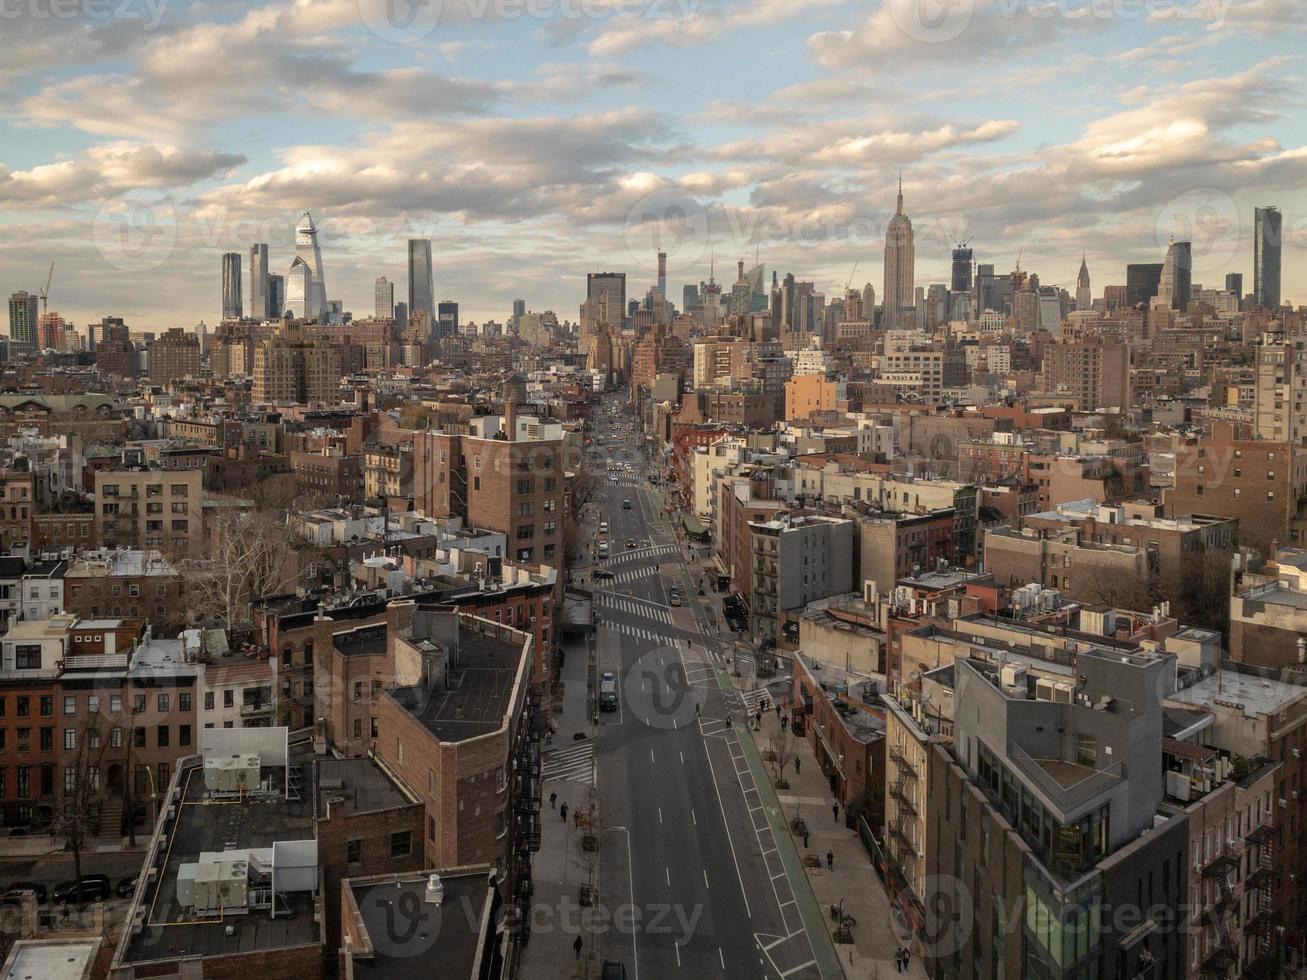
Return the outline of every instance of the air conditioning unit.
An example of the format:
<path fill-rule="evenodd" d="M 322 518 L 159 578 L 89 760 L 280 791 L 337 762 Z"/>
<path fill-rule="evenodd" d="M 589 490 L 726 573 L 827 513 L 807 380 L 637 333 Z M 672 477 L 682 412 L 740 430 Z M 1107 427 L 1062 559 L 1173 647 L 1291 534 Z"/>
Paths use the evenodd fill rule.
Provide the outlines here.
<path fill-rule="evenodd" d="M 1279 798 L 1278 803 L 1280 808 L 1287 808 L 1287 800 L 1284 798 Z"/>

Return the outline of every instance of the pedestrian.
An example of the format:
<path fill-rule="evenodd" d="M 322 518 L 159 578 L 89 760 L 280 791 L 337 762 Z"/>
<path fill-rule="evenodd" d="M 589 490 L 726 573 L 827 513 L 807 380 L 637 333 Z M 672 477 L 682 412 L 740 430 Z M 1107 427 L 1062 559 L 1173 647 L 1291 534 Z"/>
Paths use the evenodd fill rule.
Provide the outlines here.
<path fill-rule="evenodd" d="M 782 716 L 782 710 L 781 706 L 779 702 L 777 702 L 774 707 L 776 716 L 779 721 Z"/>
<path fill-rule="evenodd" d="M 826 861 L 828 869 L 833 872 L 834 856 L 832 851 L 828 850 L 826 857 Z"/>
<path fill-rule="evenodd" d="M 568 806 L 566 802 L 562 802 L 560 809 L 560 816 L 562 821 L 566 822 L 568 810 Z"/>
<path fill-rule="evenodd" d="M 895 958 L 896 972 L 903 973 L 903 950 L 901 947 L 896 950 Z"/>
<path fill-rule="evenodd" d="M 780 719 L 781 728 L 782 732 L 787 731 L 788 721 L 788 717 L 783 715 Z"/>
<path fill-rule="evenodd" d="M 911 955 L 910 948 L 905 946 L 903 949 L 903 956 L 904 970 L 906 971 L 910 963 L 910 959 Z"/>
<path fill-rule="evenodd" d="M 804 845 L 805 849 L 808 849 L 809 845 L 809 833 L 805 828 L 803 835 Z"/>
<path fill-rule="evenodd" d="M 836 822 L 838 822 L 839 816 L 839 805 L 837 801 L 833 806 L 833 817 Z"/>
<path fill-rule="evenodd" d="M 557 795 L 556 791 L 551 791 L 550 795 L 550 799 L 551 809 L 556 809 Z"/>
<path fill-rule="evenodd" d="M 575 939 L 573 945 L 574 953 L 576 959 L 579 959 L 583 946 L 583 939 L 578 935 Z"/>
<path fill-rule="evenodd" d="M 796 776 L 800 773 L 801 765 L 801 759 L 797 755 L 794 761 Z"/>

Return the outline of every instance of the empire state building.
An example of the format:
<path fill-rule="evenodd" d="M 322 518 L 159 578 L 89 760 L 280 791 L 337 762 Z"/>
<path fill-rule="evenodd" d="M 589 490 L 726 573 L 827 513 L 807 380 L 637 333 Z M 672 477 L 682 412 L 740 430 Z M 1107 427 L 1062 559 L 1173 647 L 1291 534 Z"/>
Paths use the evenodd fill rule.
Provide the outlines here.
<path fill-rule="evenodd" d="M 914 233 L 910 219 L 904 214 L 902 185 L 900 176 L 896 213 L 889 223 L 886 236 L 884 260 L 883 328 L 888 329 L 899 328 L 905 324 L 904 310 L 915 304 L 914 283 L 915 252 L 914 245 Z"/>

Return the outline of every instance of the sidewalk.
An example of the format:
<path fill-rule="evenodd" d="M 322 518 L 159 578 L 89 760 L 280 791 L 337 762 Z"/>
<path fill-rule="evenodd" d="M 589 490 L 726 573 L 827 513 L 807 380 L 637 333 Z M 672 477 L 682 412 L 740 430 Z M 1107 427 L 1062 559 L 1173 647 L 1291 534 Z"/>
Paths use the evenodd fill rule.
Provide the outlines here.
<path fill-rule="evenodd" d="M 533 856 L 532 936 L 521 954 L 520 973 L 528 980 L 584 980 L 583 961 L 578 961 L 574 952 L 580 888 L 590 876 L 580 845 L 580 833 L 571 816 L 587 802 L 589 786 L 580 782 L 558 779 L 542 783 L 544 802 L 541 815 L 542 849 Z M 580 730 L 593 734 L 586 715 L 588 661 L 585 641 L 565 643 L 566 658 L 560 675 L 564 684 L 562 709 L 552 717 L 556 732 L 552 743 L 542 746 L 547 761 L 549 752 L 573 747 L 572 734 Z M 568 820 L 562 821 L 559 809 L 564 802 L 569 808 Z M 557 795 L 554 808 L 548 804 L 551 792 Z"/>
<path fill-rule="evenodd" d="M 836 945 L 845 976 L 851 980 L 867 980 L 897 975 L 925 980 L 924 963 L 915 944 L 907 973 L 897 973 L 894 956 L 904 937 L 892 926 L 890 903 L 856 831 L 846 828 L 842 807 L 837 820 L 831 811 L 835 800 L 807 739 L 795 738 L 794 751 L 802 766 L 797 776 L 791 762 L 785 775 L 790 787 L 776 791 L 788 828 L 796 815 L 803 818 L 810 834 L 807 849 L 801 836 L 794 841 L 803 858 L 809 883 L 824 914 L 833 904 L 843 903 L 844 913 L 854 916 L 853 943 Z M 780 727 L 774 708 L 764 712 L 761 731 L 750 730 L 760 754 L 768 752 L 772 733 Z M 827 913 L 823 916 L 828 933 L 832 935 L 835 924 Z M 826 870 L 826 852 L 834 855 L 834 871 Z M 747 676 L 735 679 L 737 688 L 750 682 Z M 772 763 L 766 763 L 768 778 L 773 777 Z"/>

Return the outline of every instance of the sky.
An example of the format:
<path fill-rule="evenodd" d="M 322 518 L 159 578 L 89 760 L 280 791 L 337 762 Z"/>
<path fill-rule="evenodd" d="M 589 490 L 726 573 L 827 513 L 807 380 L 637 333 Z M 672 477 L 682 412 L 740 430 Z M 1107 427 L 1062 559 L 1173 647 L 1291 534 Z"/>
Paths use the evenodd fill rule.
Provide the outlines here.
<path fill-rule="evenodd" d="M 1275 203 L 1284 212 L 1283 298 L 1307 303 L 1307 110 L 1303 82 L 1307 5 L 1300 0 L 290 0 L 0 0 L 0 94 L 0 291 L 39 290 L 55 263 L 49 306 L 78 326 L 117 314 L 138 330 L 220 320 L 222 254 L 267 241 L 272 271 L 285 272 L 293 256 L 293 229 L 306 209 L 319 225 L 328 295 L 361 317 L 372 313 L 374 279 L 386 275 L 406 295 L 406 238 L 432 239 L 437 299 L 458 301 L 464 320 L 507 319 L 514 298 L 575 321 L 589 270 L 626 271 L 630 297 L 653 285 L 657 247 L 669 251 L 669 296 L 679 304 L 683 282 L 734 281 L 737 259 L 812 281 L 830 298 L 870 281 L 881 295 L 883 242 L 899 178 L 916 234 L 916 285 L 947 281 L 951 247 L 963 240 L 1001 273 L 1020 266 L 1072 290 L 1083 251 L 1095 290 L 1125 282 L 1125 263 L 1162 260 L 1170 236 L 1194 241 L 1194 282 L 1222 286 L 1226 272 L 1242 272 L 1251 292 L 1253 207 Z"/>

